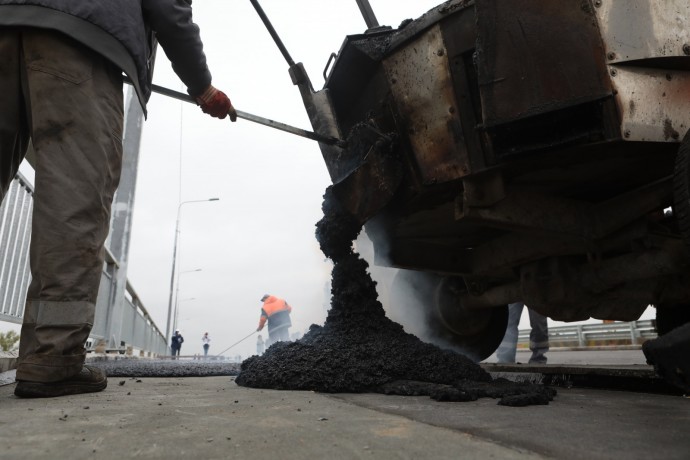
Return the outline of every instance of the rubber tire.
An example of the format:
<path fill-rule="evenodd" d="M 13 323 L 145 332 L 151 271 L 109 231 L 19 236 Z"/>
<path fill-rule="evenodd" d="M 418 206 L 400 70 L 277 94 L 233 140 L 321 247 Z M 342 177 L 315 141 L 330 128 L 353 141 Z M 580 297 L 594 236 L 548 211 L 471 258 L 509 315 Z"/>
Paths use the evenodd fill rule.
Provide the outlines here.
<path fill-rule="evenodd" d="M 656 307 L 656 327 L 658 335 L 661 336 L 685 324 L 690 322 L 690 305 L 682 305 L 665 307 L 662 305 Z"/>
<path fill-rule="evenodd" d="M 673 196 L 673 214 L 675 218 L 680 232 L 686 245 L 690 250 L 690 129 L 682 140 L 676 156 L 673 180 L 674 191 Z M 657 331 L 659 335 L 663 335 L 678 327 L 690 322 L 690 304 L 688 305 L 675 305 L 671 306 L 657 305 L 656 320 Z"/>
<path fill-rule="evenodd" d="M 690 248 L 690 131 L 687 132 L 682 141 L 676 156 L 673 180 L 674 191 L 673 196 L 673 213 L 678 225 L 678 227 L 686 245 Z"/>
<path fill-rule="evenodd" d="M 505 334 L 508 320 L 508 305 L 470 311 L 464 308 L 459 296 L 466 292 L 464 281 L 459 277 L 446 277 L 420 271 L 400 270 L 393 280 L 392 293 L 406 291 L 399 288 L 403 285 L 412 287 L 414 301 L 423 312 L 427 328 L 432 332 L 432 340 L 440 346 L 449 345 L 474 361 L 479 362 L 491 356 L 499 346 Z"/>

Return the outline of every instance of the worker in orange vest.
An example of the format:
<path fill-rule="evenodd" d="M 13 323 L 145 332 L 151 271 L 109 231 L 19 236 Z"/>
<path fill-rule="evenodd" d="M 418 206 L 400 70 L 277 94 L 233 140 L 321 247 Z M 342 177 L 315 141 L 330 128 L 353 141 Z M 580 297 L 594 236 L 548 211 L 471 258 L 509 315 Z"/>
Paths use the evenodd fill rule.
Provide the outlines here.
<path fill-rule="evenodd" d="M 269 337 L 267 341 L 267 347 L 278 341 L 285 341 L 289 340 L 289 328 L 291 325 L 290 314 L 292 310 L 291 306 L 283 299 L 267 294 L 260 299 L 263 303 L 260 319 L 257 332 L 262 330 L 268 322 L 268 329 Z"/>

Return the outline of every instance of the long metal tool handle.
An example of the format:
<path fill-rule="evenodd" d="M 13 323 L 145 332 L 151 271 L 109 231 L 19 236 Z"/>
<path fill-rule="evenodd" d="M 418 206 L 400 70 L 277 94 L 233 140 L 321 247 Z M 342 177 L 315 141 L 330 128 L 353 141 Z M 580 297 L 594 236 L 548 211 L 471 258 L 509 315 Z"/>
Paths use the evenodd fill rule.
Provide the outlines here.
<path fill-rule="evenodd" d="M 287 50 L 267 16 L 258 2 L 258 0 L 250 0 L 262 21 L 289 65 L 291 67 L 295 65 L 294 61 Z"/>
<path fill-rule="evenodd" d="M 224 350 L 216 355 L 216 356 L 220 356 L 224 353 L 232 348 L 250 337 L 256 333 L 258 331 L 253 331 L 253 332 L 240 340 Z"/>
<path fill-rule="evenodd" d="M 257 0 L 249 0 L 252 4 L 265 26 L 290 67 L 292 69 L 296 65 L 270 21 Z M 342 148 L 346 148 L 347 145 L 346 141 L 332 137 L 323 136 L 312 132 L 304 131 L 300 134 L 294 133 L 329 145 L 336 145 Z M 261 121 L 251 119 L 249 120 L 261 123 Z M 277 126 L 273 126 L 278 129 L 285 129 Z"/>
<path fill-rule="evenodd" d="M 236 110 L 238 118 L 244 119 L 250 121 L 279 130 L 293 134 L 319 142 L 331 145 L 344 145 L 344 141 L 334 137 L 321 135 L 317 133 L 299 128 L 276 121 L 238 110 Z M 187 102 L 196 104 L 195 99 L 185 93 L 180 92 L 154 84 L 151 88 L 153 92 Z M 127 77 L 124 77 L 124 81 L 131 84 L 131 80 Z"/>
<path fill-rule="evenodd" d="M 362 14 L 366 24 L 369 29 L 374 28 L 379 26 L 378 21 L 368 0 L 356 0 L 360 10 L 361 14 Z"/>

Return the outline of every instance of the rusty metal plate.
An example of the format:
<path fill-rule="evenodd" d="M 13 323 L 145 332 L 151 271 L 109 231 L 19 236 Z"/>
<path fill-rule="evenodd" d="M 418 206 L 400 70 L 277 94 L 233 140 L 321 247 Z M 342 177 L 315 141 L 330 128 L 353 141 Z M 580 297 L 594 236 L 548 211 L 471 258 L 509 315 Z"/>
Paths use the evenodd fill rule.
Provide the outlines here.
<path fill-rule="evenodd" d="M 595 0 L 594 4 L 609 62 L 616 63 L 634 60 L 679 56 L 685 56 L 684 46 L 690 44 L 690 3 L 686 0 L 665 0 L 661 1 L 639 0 Z"/>
<path fill-rule="evenodd" d="M 383 61 L 385 71 L 397 109 L 413 150 L 414 157 L 420 172 L 422 183 L 429 184 L 448 181 L 462 177 L 469 172 L 469 161 L 457 109 L 452 79 L 448 63 L 447 52 L 438 23 L 415 40 L 407 44 Z"/>
<path fill-rule="evenodd" d="M 360 166 L 341 181 L 333 184 L 333 192 L 342 206 L 362 224 L 378 213 L 393 197 L 402 179 L 402 172 L 398 163 L 391 157 L 372 150 L 370 154 Z"/>
<path fill-rule="evenodd" d="M 625 66 L 612 66 L 612 82 L 617 91 L 617 101 L 621 115 L 621 130 L 625 140 L 636 141 L 671 142 L 679 142 L 690 127 L 690 111 L 688 107 L 690 99 L 690 72 Z"/>
<path fill-rule="evenodd" d="M 558 0 L 505 1 L 497 0 L 484 0 L 476 3 L 478 31 L 477 63 L 484 121 L 485 125 L 490 126 L 545 113 L 605 97 L 610 94 L 610 85 L 606 70 L 605 54 L 592 4 L 588 1 Z"/>

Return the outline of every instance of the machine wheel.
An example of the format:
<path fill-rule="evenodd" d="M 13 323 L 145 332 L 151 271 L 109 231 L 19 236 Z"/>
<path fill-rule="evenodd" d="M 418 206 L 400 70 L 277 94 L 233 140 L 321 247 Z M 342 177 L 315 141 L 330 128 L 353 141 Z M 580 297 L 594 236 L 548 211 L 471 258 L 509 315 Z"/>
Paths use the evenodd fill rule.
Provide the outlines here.
<path fill-rule="evenodd" d="M 674 189 L 674 195 L 673 212 L 677 222 L 680 231 L 687 246 L 690 248 L 690 130 L 683 139 L 677 152 L 676 157 L 673 181 Z"/>
<path fill-rule="evenodd" d="M 464 308 L 461 299 L 466 290 L 464 282 L 461 277 L 446 277 L 423 272 L 400 270 L 393 282 L 393 293 L 404 295 L 406 299 L 395 300 L 395 303 L 403 302 L 412 303 L 423 312 L 430 339 L 440 345 L 447 344 L 459 349 L 467 356 L 477 362 L 488 358 L 498 347 L 505 333 L 508 319 L 508 305 L 492 308 L 471 310 Z M 413 289 L 408 290 L 404 289 L 405 285 Z"/>
<path fill-rule="evenodd" d="M 690 130 L 684 137 L 677 152 L 673 179 L 674 193 L 673 213 L 686 246 L 690 249 Z M 690 322 L 690 305 L 657 305 L 656 322 L 658 335 L 663 335 L 678 327 Z"/>
<path fill-rule="evenodd" d="M 658 335 L 661 336 L 666 334 L 676 328 L 690 322 L 690 305 L 677 305 L 667 306 L 661 305 L 656 307 L 656 327 Z"/>

